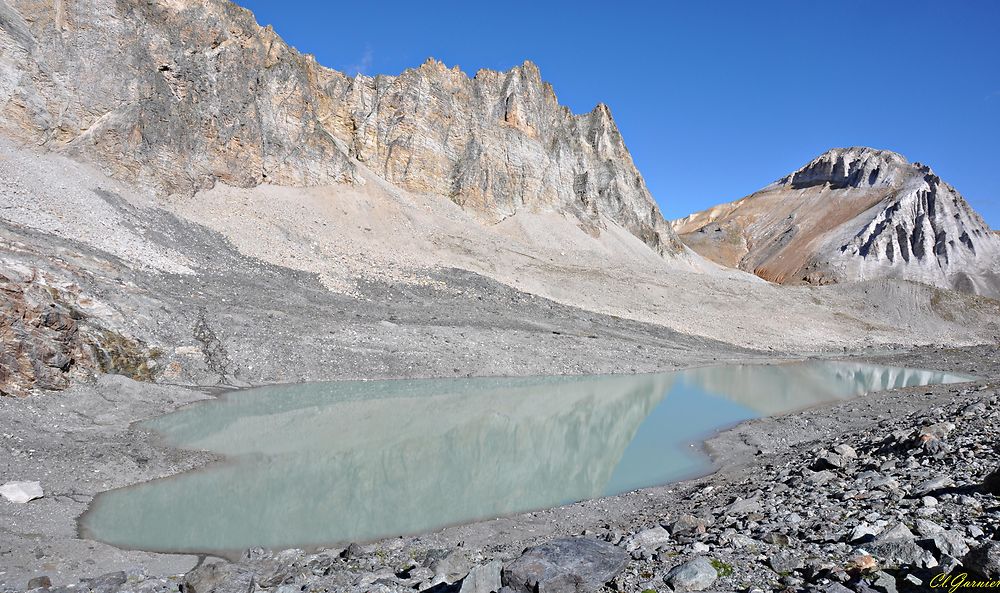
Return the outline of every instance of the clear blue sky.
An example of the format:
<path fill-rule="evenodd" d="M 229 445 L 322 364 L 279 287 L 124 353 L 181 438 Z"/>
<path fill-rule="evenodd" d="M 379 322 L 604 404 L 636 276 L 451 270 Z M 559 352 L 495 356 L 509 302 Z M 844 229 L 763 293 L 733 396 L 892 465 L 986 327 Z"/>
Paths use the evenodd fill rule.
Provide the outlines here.
<path fill-rule="evenodd" d="M 808 0 L 661 3 L 589 2 L 414 2 L 343 3 L 318 0 L 238 0 L 299 50 L 314 54 L 322 65 L 349 72 L 396 74 L 432 56 L 473 74 L 478 68 L 507 69 L 528 59 L 536 62 L 562 102 L 578 113 L 591 110 L 600 101 L 609 105 L 635 161 L 668 219 L 741 197 L 794 170 L 829 147 L 861 145 L 890 149 L 931 166 L 944 179 L 956 187 L 994 228 L 1000 228 L 1000 2 L 993 0 L 931 1 L 927 0 L 819 2 Z"/>

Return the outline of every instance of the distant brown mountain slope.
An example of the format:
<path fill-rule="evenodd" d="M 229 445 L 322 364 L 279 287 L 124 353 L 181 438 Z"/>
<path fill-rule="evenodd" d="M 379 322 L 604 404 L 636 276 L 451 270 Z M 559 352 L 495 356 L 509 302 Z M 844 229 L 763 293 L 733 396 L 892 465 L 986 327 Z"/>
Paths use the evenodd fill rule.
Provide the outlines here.
<path fill-rule="evenodd" d="M 686 244 L 700 254 L 723 265 L 746 270 L 773 282 L 821 284 L 886 277 L 900 278 L 1000 298 L 1000 239 L 957 191 L 923 165 L 909 162 L 898 153 L 861 147 L 832 149 L 792 174 L 743 199 L 709 209 L 672 222 L 672 226 Z"/>

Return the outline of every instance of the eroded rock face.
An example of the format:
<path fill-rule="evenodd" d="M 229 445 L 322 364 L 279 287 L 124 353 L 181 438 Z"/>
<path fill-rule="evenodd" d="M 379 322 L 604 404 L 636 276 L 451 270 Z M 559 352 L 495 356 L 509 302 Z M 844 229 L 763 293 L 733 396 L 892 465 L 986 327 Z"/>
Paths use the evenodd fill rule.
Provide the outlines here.
<path fill-rule="evenodd" d="M 90 321 L 83 309 L 94 303 L 72 286 L 60 283 L 59 279 L 38 270 L 0 265 L 0 395 L 24 397 L 33 389 L 59 390 L 67 388 L 72 378 L 79 378 L 98 371 L 126 375 L 138 380 L 151 380 L 155 375 L 157 353 L 140 342 Z"/>
<path fill-rule="evenodd" d="M 270 28 L 259 28 L 251 13 L 229 2 L 192 0 L 159 2 L 98 0 L 89 4 L 53 0 L 0 2 L 0 123 L 9 134 L 99 163 L 117 177 L 148 184 L 166 193 L 194 191 L 220 181 L 241 187 L 267 182 L 290 184 L 330 183 L 352 178 L 352 165 L 320 122 L 322 107 L 318 79 L 326 74 L 315 62 L 285 45 Z"/>
<path fill-rule="evenodd" d="M 601 215 L 614 220 L 654 248 L 672 250 L 677 247 L 631 158 L 607 106 L 602 104 L 589 113 L 576 116 L 559 104 L 551 86 L 542 80 L 538 68 L 529 61 L 505 73 L 481 69 L 472 79 L 459 70 L 430 59 L 420 67 L 396 77 L 338 78 L 330 91 L 339 107 L 337 135 L 351 145 L 351 154 L 386 179 L 411 191 L 443 195 L 490 221 L 502 220 L 522 209 L 558 211 L 574 215 L 592 232 L 599 232 Z"/>
<path fill-rule="evenodd" d="M 447 197 L 492 223 L 523 209 L 556 211 L 577 217 L 588 232 L 599 233 L 603 218 L 615 221 L 663 254 L 680 248 L 638 173 L 606 105 L 577 116 L 559 104 L 553 91 L 530 61 L 505 73 L 483 70 L 472 77 L 432 60 L 399 76 L 353 77 L 325 68 L 286 45 L 269 27 L 259 27 L 250 12 L 224 0 L 98 0 L 85 4 L 53 0 L 0 0 L 0 127 L 9 135 L 98 163 L 118 178 L 147 185 L 162 193 L 191 193 L 219 182 L 244 188 L 260 184 L 318 185 L 361 181 L 355 170 L 359 161 L 398 187 Z"/>
<path fill-rule="evenodd" d="M 806 282 L 820 284 L 885 277 L 895 277 L 1000 298 L 1000 240 L 961 195 L 924 165 L 910 162 L 897 153 L 857 147 L 828 151 L 799 170 L 752 195 L 733 203 L 721 205 L 671 223 L 688 246 L 716 262 L 750 271 L 766 279 L 783 283 Z"/>

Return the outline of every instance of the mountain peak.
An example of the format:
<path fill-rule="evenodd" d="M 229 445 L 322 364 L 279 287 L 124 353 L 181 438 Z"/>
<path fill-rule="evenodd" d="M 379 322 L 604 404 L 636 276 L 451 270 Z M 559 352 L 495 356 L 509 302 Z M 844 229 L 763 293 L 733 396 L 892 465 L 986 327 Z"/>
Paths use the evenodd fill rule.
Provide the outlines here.
<path fill-rule="evenodd" d="M 50 26 L 50 6 L 21 1 L 3 17 L 17 34 L 7 69 L 0 73 L 0 86 L 16 93 L 0 107 L 0 130 L 19 140 L 36 143 L 100 165 L 107 173 L 166 195 L 189 195 L 220 183 L 241 188 L 262 185 L 308 186 L 359 183 L 366 169 L 401 189 L 450 200 L 486 223 L 496 223 L 521 212 L 554 212 L 576 218 L 585 232 L 596 235 L 609 224 L 619 225 L 660 253 L 682 250 L 635 166 L 606 107 L 599 106 L 595 115 L 576 116 L 561 105 L 533 62 L 527 60 L 503 73 L 482 69 L 473 77 L 433 57 L 397 76 L 350 76 L 320 66 L 256 23 L 251 13 L 224 0 L 174 0 L 166 5 L 136 0 L 108 2 L 110 14 L 89 26 L 55 32 Z M 71 22 L 92 22 L 88 4 L 65 3 L 65 17 Z"/>
<path fill-rule="evenodd" d="M 827 185 L 834 189 L 891 186 L 901 181 L 904 176 L 903 172 L 911 166 L 907 159 L 900 154 L 892 151 L 860 146 L 830 149 L 817 157 L 798 170 L 778 181 L 778 185 L 788 185 L 795 189 L 802 189 L 815 186 Z"/>
<path fill-rule="evenodd" d="M 894 277 L 1000 298 L 1000 241 L 959 193 L 924 165 L 910 162 L 897 152 L 861 147 L 830 149 L 790 175 L 742 200 L 717 206 L 672 223 L 682 240 L 698 253 L 722 264 L 740 268 L 775 282 L 805 282 L 817 284 Z"/>

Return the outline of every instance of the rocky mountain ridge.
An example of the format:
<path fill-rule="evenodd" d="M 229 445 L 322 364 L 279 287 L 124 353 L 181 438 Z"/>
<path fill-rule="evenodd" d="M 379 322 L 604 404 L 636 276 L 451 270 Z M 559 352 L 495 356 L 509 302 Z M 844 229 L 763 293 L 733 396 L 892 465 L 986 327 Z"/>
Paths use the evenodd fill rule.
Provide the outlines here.
<path fill-rule="evenodd" d="M 482 70 L 472 77 L 434 60 L 396 76 L 352 77 L 322 66 L 284 43 L 270 27 L 259 27 L 251 13 L 226 0 L 100 1 L 86 5 L 57 1 L 0 0 L 0 128 L 9 136 L 97 164 L 118 179 L 151 187 L 157 192 L 189 194 L 218 182 L 241 188 L 269 184 L 303 186 L 364 182 L 356 170 L 359 162 L 402 189 L 447 197 L 491 224 L 523 210 L 560 212 L 576 217 L 588 232 L 600 233 L 606 219 L 616 222 L 662 254 L 681 249 L 635 167 L 606 105 L 599 105 L 590 113 L 575 116 L 561 104 L 530 61 L 505 73 Z"/>
<path fill-rule="evenodd" d="M 740 268 L 776 282 L 822 284 L 883 277 L 895 277 L 1000 298 L 1000 239 L 953 187 L 945 182 L 924 164 L 910 162 L 895 152 L 858 147 L 829 150 L 795 172 L 744 199 L 705 210 L 671 224 L 693 250 L 724 265 Z"/>

